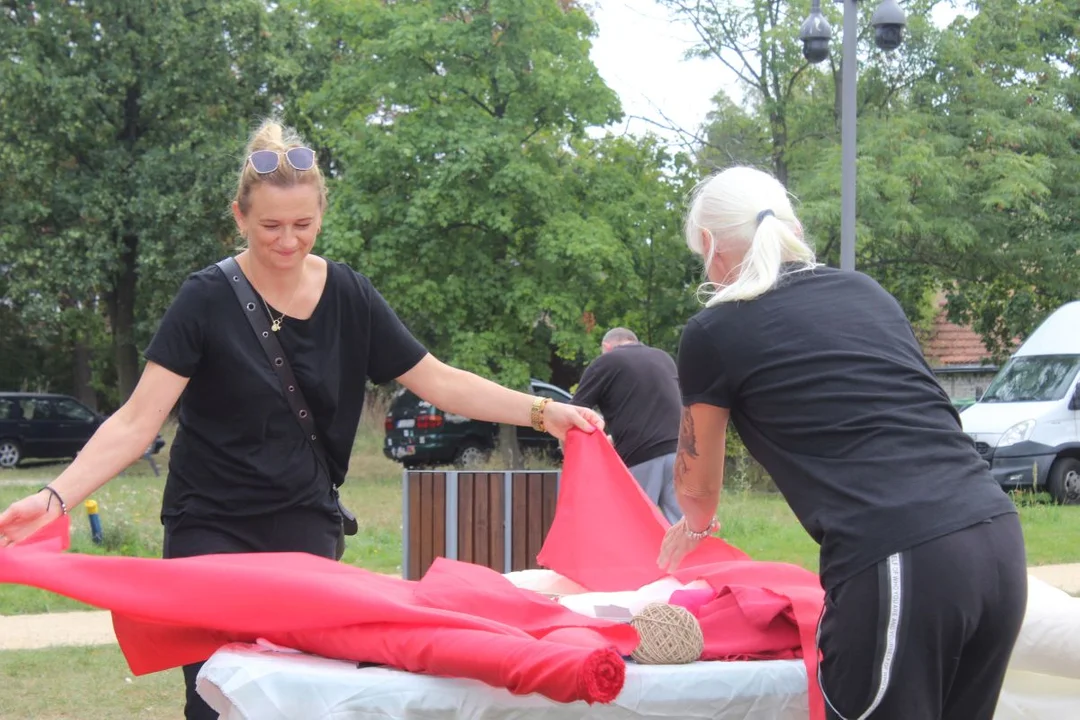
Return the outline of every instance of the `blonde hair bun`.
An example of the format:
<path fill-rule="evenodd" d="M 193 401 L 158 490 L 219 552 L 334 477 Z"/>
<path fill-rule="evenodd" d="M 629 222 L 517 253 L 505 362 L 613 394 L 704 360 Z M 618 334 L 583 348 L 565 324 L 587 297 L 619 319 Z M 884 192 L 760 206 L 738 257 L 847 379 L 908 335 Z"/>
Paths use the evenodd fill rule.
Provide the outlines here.
<path fill-rule="evenodd" d="M 240 169 L 236 194 L 234 199 L 243 214 L 250 209 L 250 196 L 253 189 L 262 184 L 270 184 L 280 187 L 291 187 L 303 184 L 313 184 L 317 187 L 320 197 L 320 208 L 325 210 L 327 203 L 327 194 L 324 178 L 318 165 L 310 170 L 298 171 L 283 159 L 272 173 L 260 174 L 255 171 L 248 159 L 253 152 L 268 150 L 283 153 L 292 148 L 309 146 L 304 138 L 293 128 L 284 124 L 276 118 L 271 117 L 263 120 L 249 138 Z"/>

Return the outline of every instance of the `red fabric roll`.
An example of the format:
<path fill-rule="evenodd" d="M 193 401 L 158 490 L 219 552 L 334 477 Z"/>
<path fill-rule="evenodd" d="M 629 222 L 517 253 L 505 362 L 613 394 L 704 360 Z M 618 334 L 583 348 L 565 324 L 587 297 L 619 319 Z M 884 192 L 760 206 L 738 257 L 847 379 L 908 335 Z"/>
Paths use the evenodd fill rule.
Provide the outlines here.
<path fill-rule="evenodd" d="M 461 677 L 463 667 L 468 669 L 468 677 L 520 694 L 538 693 L 559 702 L 583 700 L 588 703 L 612 701 L 622 689 L 625 676 L 625 660 L 593 629 L 575 629 L 580 633 L 593 635 L 599 648 L 589 648 L 547 640 L 495 634 L 473 629 L 418 627 L 396 624 L 370 624 L 332 630 L 309 631 L 268 635 L 266 639 L 278 644 L 325 657 L 383 664 L 414 672 L 447 677 Z"/>

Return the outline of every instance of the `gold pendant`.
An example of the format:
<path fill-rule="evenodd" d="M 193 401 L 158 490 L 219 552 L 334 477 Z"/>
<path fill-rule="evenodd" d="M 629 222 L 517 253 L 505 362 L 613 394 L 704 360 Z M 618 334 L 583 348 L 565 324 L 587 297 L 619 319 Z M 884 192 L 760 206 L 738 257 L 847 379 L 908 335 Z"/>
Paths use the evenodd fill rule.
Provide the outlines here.
<path fill-rule="evenodd" d="M 281 319 L 273 320 L 271 328 L 273 332 L 278 332 L 281 327 Z"/>

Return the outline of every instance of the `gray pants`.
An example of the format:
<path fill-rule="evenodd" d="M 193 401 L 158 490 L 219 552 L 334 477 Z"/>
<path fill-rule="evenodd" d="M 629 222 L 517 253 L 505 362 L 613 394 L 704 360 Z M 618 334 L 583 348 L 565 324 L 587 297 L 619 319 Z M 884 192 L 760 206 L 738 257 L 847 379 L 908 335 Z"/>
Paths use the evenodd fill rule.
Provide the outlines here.
<path fill-rule="evenodd" d="M 682 518 L 683 514 L 677 502 L 673 481 L 674 465 L 676 454 L 670 453 L 630 467 L 629 470 L 650 500 L 659 507 L 662 513 L 673 525 Z"/>

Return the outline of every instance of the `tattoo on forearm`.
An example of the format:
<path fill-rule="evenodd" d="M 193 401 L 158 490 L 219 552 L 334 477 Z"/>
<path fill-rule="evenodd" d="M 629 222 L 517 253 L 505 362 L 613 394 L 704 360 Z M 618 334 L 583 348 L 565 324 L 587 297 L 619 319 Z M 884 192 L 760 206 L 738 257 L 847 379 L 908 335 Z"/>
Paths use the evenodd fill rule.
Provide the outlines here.
<path fill-rule="evenodd" d="M 688 459 L 697 457 L 693 418 L 689 408 L 684 408 L 682 412 L 677 452 L 674 471 L 674 484 L 676 488 L 682 487 L 683 475 L 689 472 Z"/>
<path fill-rule="evenodd" d="M 689 408 L 683 408 L 679 437 L 679 445 L 680 449 L 684 449 L 690 457 L 697 458 L 697 453 L 695 443 L 695 434 L 693 417 Z"/>

